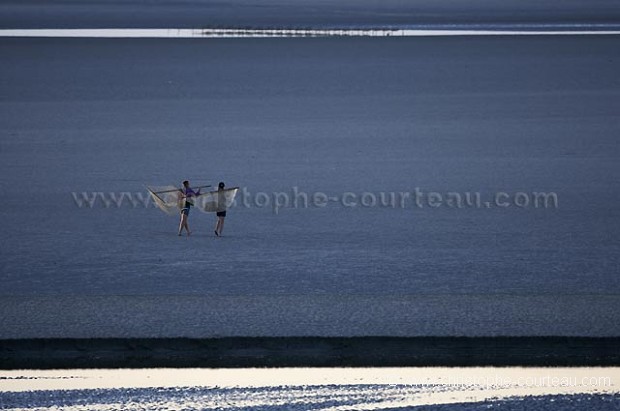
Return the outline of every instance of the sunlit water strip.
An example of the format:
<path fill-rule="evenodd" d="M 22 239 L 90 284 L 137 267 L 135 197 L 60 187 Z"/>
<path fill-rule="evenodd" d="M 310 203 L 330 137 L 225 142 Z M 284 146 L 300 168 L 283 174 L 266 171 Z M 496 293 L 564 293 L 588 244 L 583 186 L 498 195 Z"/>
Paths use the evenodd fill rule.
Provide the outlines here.
<path fill-rule="evenodd" d="M 470 368 L 337 368 L 223 369 L 136 369 L 114 370 L 28 370 L 0 371 L 0 392 L 4 393 L 0 402 L 0 409 L 70 410 L 77 411 L 119 409 L 127 410 L 160 409 L 224 409 L 233 410 L 253 408 L 338 411 L 353 409 L 362 410 L 378 410 L 442 404 L 470 404 L 504 399 L 558 395 L 578 396 L 617 395 L 620 391 L 620 367 L 541 368 L 495 367 Z M 564 379 L 571 383 L 562 385 Z"/>
<path fill-rule="evenodd" d="M 490 30 L 478 29 L 240 29 L 234 28 L 218 29 L 131 29 L 113 28 L 115 29 L 8 29 L 0 30 L 0 37 L 74 38 L 275 38 L 298 37 L 429 37 L 462 36 L 535 36 L 582 35 L 620 35 L 620 30 L 588 29 L 571 30 L 567 29 L 546 29 L 542 30 L 528 29 L 524 30 L 508 29 L 494 29 Z"/>

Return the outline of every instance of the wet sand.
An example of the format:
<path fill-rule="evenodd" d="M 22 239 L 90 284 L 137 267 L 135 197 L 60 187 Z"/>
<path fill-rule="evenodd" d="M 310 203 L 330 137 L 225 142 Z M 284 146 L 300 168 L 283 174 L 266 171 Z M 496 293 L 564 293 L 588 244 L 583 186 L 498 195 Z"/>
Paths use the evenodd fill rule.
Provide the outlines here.
<path fill-rule="evenodd" d="M 2 39 L 1 161 L 2 285 L 0 337 L 29 338 L 278 336 L 553 335 L 618 336 L 619 191 L 618 145 L 620 92 L 617 37 L 596 38 L 358 39 L 120 40 Z M 177 220 L 153 208 L 104 206 L 78 207 L 72 192 L 145 192 L 142 184 L 173 184 L 186 178 L 200 184 L 221 181 L 244 187 L 250 193 L 248 207 L 241 204 L 229 212 L 224 239 L 213 238 L 214 216 L 194 211 L 190 218 L 193 237 L 176 237 Z M 340 203 L 275 210 L 256 203 L 257 193 L 290 193 L 295 188 L 310 194 L 320 192 L 336 197 L 347 193 L 413 192 L 416 186 L 427 192 L 557 192 L 558 208 L 508 208 L 392 207 L 344 207 Z M 21 185 L 29 200 L 13 192 Z"/>

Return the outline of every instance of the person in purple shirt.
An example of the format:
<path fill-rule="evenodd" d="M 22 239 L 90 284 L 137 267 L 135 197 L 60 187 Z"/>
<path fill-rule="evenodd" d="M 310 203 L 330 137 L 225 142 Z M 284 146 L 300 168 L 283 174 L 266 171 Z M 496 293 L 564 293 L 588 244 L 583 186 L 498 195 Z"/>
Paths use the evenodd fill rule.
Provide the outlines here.
<path fill-rule="evenodd" d="M 192 234 L 191 233 L 188 223 L 188 217 L 190 210 L 191 206 L 193 206 L 193 198 L 200 195 L 200 188 L 195 192 L 189 185 L 189 181 L 186 180 L 182 182 L 183 186 L 180 190 L 180 202 L 182 200 L 181 217 L 178 234 L 181 237 L 183 228 L 185 228 L 188 236 Z"/>

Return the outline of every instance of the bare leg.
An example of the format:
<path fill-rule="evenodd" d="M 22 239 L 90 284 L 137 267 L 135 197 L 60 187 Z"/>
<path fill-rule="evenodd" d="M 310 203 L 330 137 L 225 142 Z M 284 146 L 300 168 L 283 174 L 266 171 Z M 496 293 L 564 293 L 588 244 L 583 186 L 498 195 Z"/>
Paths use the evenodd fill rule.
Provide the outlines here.
<path fill-rule="evenodd" d="M 223 231 L 224 225 L 224 217 L 218 217 L 218 221 L 217 224 L 218 228 L 217 230 L 220 236 L 221 236 Z"/>
<path fill-rule="evenodd" d="M 185 228 L 187 232 L 188 237 L 189 236 L 191 235 L 191 231 L 190 231 L 188 223 L 188 219 L 186 215 L 185 218 Z"/>
<path fill-rule="evenodd" d="M 178 235 L 181 236 L 182 232 L 183 229 L 186 224 L 186 220 L 187 216 L 183 214 L 181 214 L 181 217 L 179 226 Z"/>
<path fill-rule="evenodd" d="M 188 223 L 188 216 L 184 214 L 182 214 L 181 217 L 181 219 L 179 227 L 178 235 L 181 236 L 183 228 L 187 231 L 188 237 L 191 233 Z"/>

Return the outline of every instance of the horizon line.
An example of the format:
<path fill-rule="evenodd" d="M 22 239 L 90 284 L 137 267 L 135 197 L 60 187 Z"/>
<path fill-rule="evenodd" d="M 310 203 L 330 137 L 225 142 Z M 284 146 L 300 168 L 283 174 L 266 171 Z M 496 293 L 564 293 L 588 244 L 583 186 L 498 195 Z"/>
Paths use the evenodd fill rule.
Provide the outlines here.
<path fill-rule="evenodd" d="M 444 37 L 467 36 L 552 36 L 615 35 L 620 35 L 620 30 L 599 29 L 593 30 L 581 30 L 558 29 L 554 27 L 543 30 L 521 29 L 510 28 L 506 29 L 442 29 L 389 29 L 384 28 L 336 29 L 300 29 L 266 28 L 255 29 L 249 28 L 208 28 L 198 29 L 176 28 L 152 29 L 120 28 L 76 29 L 0 29 L 0 37 L 9 38 L 186 38 L 284 38 L 307 37 Z"/>

